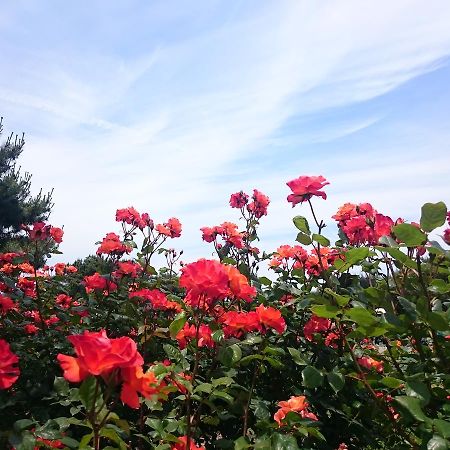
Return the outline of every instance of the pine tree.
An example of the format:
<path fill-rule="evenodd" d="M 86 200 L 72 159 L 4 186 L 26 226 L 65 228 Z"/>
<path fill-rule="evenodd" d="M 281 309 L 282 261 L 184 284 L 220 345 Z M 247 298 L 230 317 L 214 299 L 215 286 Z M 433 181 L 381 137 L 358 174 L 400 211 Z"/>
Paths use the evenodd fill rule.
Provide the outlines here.
<path fill-rule="evenodd" d="M 16 162 L 22 152 L 25 143 L 24 136 L 20 138 L 16 135 L 11 134 L 3 144 L 0 144 L 0 252 L 6 245 L 17 237 L 22 225 L 29 225 L 38 221 L 44 221 L 48 219 L 52 206 L 52 192 L 45 194 L 40 191 L 36 196 L 32 196 L 30 191 L 31 187 L 31 174 L 26 172 L 22 175 Z M 3 130 L 2 126 L 3 118 L 0 118 L 0 137 Z"/>

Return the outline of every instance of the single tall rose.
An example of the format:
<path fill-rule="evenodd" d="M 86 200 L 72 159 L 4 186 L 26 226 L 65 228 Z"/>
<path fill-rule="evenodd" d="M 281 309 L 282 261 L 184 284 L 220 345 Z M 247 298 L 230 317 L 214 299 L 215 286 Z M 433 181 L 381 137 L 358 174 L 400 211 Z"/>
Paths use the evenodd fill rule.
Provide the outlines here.
<path fill-rule="evenodd" d="M 331 184 L 322 176 L 301 176 L 298 178 L 290 181 L 286 183 L 293 193 L 287 197 L 288 202 L 291 202 L 293 207 L 298 203 L 304 202 L 308 200 L 313 196 L 319 196 L 326 200 L 327 196 L 326 193 L 320 190 L 326 185 Z"/>

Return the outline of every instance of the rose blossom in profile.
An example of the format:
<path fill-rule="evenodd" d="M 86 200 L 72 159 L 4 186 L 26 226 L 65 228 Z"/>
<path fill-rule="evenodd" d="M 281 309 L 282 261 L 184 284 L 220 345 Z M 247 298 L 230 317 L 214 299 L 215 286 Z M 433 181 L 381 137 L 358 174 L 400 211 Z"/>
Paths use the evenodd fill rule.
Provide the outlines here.
<path fill-rule="evenodd" d="M 20 371 L 17 365 L 19 358 L 10 349 L 9 343 L 1 338 L 0 341 L 0 389 L 7 389 L 13 385 L 19 377 Z"/>
<path fill-rule="evenodd" d="M 302 203 L 309 200 L 313 196 L 319 196 L 326 200 L 327 196 L 326 193 L 320 190 L 326 185 L 331 184 L 322 176 L 301 176 L 298 178 L 290 181 L 286 183 L 293 193 L 287 197 L 288 202 L 291 202 L 293 207 L 298 203 Z"/>

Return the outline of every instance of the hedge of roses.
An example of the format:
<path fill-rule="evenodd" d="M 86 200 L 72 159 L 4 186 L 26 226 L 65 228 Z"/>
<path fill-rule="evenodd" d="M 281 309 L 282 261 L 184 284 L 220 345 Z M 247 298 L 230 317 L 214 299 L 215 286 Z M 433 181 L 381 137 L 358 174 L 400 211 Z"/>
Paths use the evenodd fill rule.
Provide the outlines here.
<path fill-rule="evenodd" d="M 73 265 L 34 266 L 63 239 L 63 230 L 41 222 L 25 229 L 30 241 L 26 252 L 0 254 L 0 448 L 23 450 L 46 448 L 77 449 L 156 449 L 160 450 L 215 449 L 448 449 L 450 434 L 450 252 L 444 248 L 450 243 L 450 215 L 444 202 L 424 204 L 418 224 L 382 215 L 369 204 L 343 204 L 333 217 L 339 229 L 339 239 L 333 246 L 323 232 L 327 223 L 316 216 L 313 202 L 326 200 L 327 180 L 321 176 L 302 176 L 287 183 L 291 191 L 287 199 L 302 214 L 293 217 L 294 242 L 269 253 L 256 249 L 258 224 L 268 212 L 270 198 L 255 189 L 251 195 L 241 192 L 231 195 L 230 206 L 240 212 L 240 226 L 230 222 L 201 229 L 203 240 L 211 244 L 217 257 L 182 264 L 180 253 L 164 245 L 181 235 L 182 225 L 175 217 L 160 224 L 131 207 L 117 210 L 116 221 L 122 224 L 122 234 L 109 233 L 98 243 L 99 269 L 83 276 Z M 165 256 L 167 266 L 156 270 L 152 263 L 155 253 Z M 259 276 L 259 267 L 269 267 L 272 276 Z M 431 232 L 448 223 L 441 237 Z"/>

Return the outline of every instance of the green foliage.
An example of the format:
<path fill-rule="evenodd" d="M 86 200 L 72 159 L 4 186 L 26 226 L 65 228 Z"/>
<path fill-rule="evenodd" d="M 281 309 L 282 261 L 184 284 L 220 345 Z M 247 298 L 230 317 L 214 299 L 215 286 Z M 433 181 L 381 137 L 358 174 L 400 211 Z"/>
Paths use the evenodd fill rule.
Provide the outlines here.
<path fill-rule="evenodd" d="M 351 245 L 343 238 L 334 248 L 323 233 L 323 222 L 316 222 L 318 233 L 313 233 L 305 216 L 294 217 L 298 241 L 311 248 L 274 262 L 274 276 L 257 277 L 257 267 L 270 256 L 253 254 L 247 247 L 227 250 L 233 257 L 222 257 L 223 266 L 214 266 L 214 271 L 235 269 L 234 278 L 227 279 L 227 294 L 211 299 L 202 290 L 196 304 L 193 292 L 187 293 L 170 258 L 167 267 L 158 270 L 150 265 L 150 257 L 157 251 L 168 257 L 171 251 L 159 247 L 151 229 L 134 259 L 132 254 L 111 252 L 105 256 L 90 256 L 74 263 L 77 273 L 31 273 L 26 276 L 34 289 L 25 289 L 21 263 L 38 261 L 39 253 L 17 256 L 10 262 L 0 262 L 0 295 L 10 298 L 14 306 L 2 312 L 1 336 L 19 359 L 20 375 L 10 387 L 0 390 L 0 449 L 12 446 L 19 450 L 45 448 L 45 439 L 69 449 L 140 449 L 179 450 L 179 437 L 188 435 L 194 446 L 210 449 L 302 449 L 335 450 L 342 444 L 354 449 L 447 449 L 450 436 L 450 376 L 448 372 L 450 357 L 450 252 L 428 241 L 428 233 L 442 222 L 443 203 L 423 205 L 421 228 L 405 223 L 393 227 L 391 236 Z M 76 382 L 63 371 L 57 355 L 97 354 L 96 344 L 74 353 L 74 347 L 66 337 L 104 329 L 110 339 L 131 338 L 144 362 L 135 373 L 127 366 L 85 374 Z M 204 266 L 195 285 L 207 291 L 220 283 Z M 120 274 L 121 261 L 139 261 L 141 269 L 137 273 Z M 125 228 L 122 242 L 135 249 L 137 227 Z M 123 395 L 125 387 L 134 390 L 138 400 L 137 408 Z M 107 284 L 89 288 L 86 277 L 100 274 L 96 282 Z M 97 364 L 97 368 L 123 349 L 113 350 Z M 73 297 L 67 305 L 56 300 L 62 294 Z M 244 300 L 238 289 L 254 293 Z M 256 240 L 256 224 L 248 225 Z M 235 313 L 233 320 L 225 321 L 229 312 Z M 432 250 L 423 255 L 423 245 Z"/>

